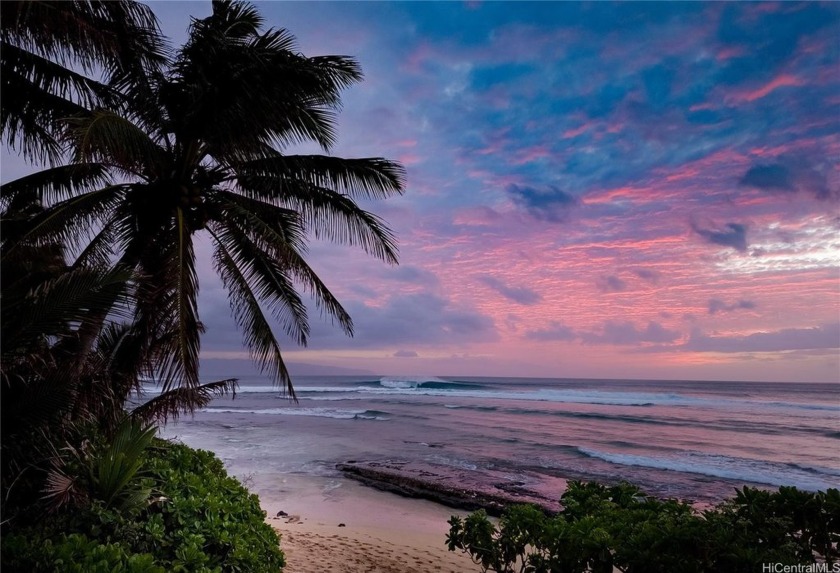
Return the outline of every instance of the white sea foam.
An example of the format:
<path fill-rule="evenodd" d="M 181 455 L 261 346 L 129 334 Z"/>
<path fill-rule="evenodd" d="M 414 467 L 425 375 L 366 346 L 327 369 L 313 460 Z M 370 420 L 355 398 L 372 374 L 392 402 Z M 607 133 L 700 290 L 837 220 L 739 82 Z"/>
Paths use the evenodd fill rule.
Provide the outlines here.
<path fill-rule="evenodd" d="M 605 452 L 585 447 L 577 447 L 578 451 L 588 456 L 621 465 L 644 467 L 705 475 L 716 477 L 776 486 L 793 485 L 801 489 L 815 491 L 837 486 L 840 479 L 840 470 L 813 466 L 807 468 L 803 466 L 696 452 L 684 452 L 668 457 L 655 457 L 624 453 Z"/>
<path fill-rule="evenodd" d="M 238 386 L 236 389 L 236 394 L 267 393 L 279 395 L 282 395 L 282 390 L 278 387 L 267 385 L 257 386 L 259 385 L 250 385 L 246 386 Z M 148 395 L 159 395 L 162 390 L 161 386 L 152 381 L 145 381 L 142 387 L 143 394 Z"/>
<path fill-rule="evenodd" d="M 675 393 L 604 391 L 599 390 L 545 389 L 521 391 L 483 389 L 463 389 L 460 384 L 432 378 L 388 378 L 378 386 L 328 387 L 313 387 L 301 386 L 296 389 L 299 394 L 337 393 L 343 397 L 323 397 L 310 399 L 329 400 L 350 399 L 350 395 L 395 395 L 428 396 L 546 402 L 633 406 L 683 406 L 730 409 L 814 410 L 840 412 L 840 405 L 756 400 L 747 398 L 706 398 Z M 446 385 L 451 384 L 455 387 L 424 387 L 423 383 Z"/>
<path fill-rule="evenodd" d="M 354 410 L 322 408 L 294 408 L 296 407 L 282 408 L 252 409 L 216 408 L 212 407 L 201 410 L 210 413 L 224 413 L 289 416 L 305 416 L 322 417 L 338 419 L 358 419 L 381 420 L 387 420 L 390 418 L 384 417 L 382 412 L 373 412 L 366 410 Z"/>
<path fill-rule="evenodd" d="M 448 381 L 435 377 L 421 377 L 400 376 L 396 377 L 382 377 L 379 381 L 380 386 L 384 388 L 403 389 L 422 387 L 423 384 L 428 383 L 437 383 L 446 384 Z"/>

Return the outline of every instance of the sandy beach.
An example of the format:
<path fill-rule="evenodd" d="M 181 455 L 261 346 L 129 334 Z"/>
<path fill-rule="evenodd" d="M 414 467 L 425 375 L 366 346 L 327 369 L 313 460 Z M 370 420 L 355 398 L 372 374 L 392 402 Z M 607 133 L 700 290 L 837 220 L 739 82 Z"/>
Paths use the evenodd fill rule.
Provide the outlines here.
<path fill-rule="evenodd" d="M 379 528 L 341 527 L 316 523 L 299 522 L 279 525 L 275 521 L 274 526 L 281 535 L 281 546 L 286 555 L 287 563 L 284 573 L 322 573 L 326 572 L 367 573 L 462 573 L 479 570 L 465 555 L 448 551 L 443 544 L 421 535 L 405 535 Z"/>
<path fill-rule="evenodd" d="M 448 530 L 447 520 L 453 514 L 465 514 L 431 502 L 405 498 L 359 485 L 351 480 L 289 476 L 283 478 L 279 493 L 260 493 L 267 520 L 281 535 L 281 547 L 286 554 L 287 564 L 284 573 L 469 573 L 480 570 L 465 554 L 447 551 L 444 538 Z M 280 511 L 288 515 L 277 517 Z"/>

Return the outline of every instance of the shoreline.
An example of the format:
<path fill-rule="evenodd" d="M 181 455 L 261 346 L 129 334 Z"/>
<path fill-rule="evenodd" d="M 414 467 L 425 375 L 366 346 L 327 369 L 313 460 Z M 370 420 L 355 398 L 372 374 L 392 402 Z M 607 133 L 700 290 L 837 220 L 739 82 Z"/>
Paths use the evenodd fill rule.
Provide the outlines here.
<path fill-rule="evenodd" d="M 446 546 L 446 536 L 449 530 L 448 520 L 453 514 L 463 517 L 478 508 L 497 510 L 509 503 L 536 503 L 549 512 L 558 510 L 560 503 L 539 504 L 547 499 L 541 494 L 521 488 L 521 484 L 497 483 L 511 491 L 477 491 L 468 489 L 476 483 L 447 476 L 434 488 L 431 480 L 440 477 L 427 468 L 422 478 L 407 479 L 407 471 L 419 469 L 392 462 L 352 462 L 338 465 L 342 476 L 316 476 L 301 474 L 278 474 L 255 476 L 250 489 L 259 495 L 268 523 L 281 535 L 280 547 L 286 555 L 287 563 L 284 573 L 476 573 L 481 570 L 464 552 L 450 552 Z M 558 501 L 562 490 L 556 492 Z"/>
<path fill-rule="evenodd" d="M 267 514 L 266 521 L 281 535 L 280 547 L 286 555 L 287 565 L 283 573 L 472 573 L 481 570 L 464 553 L 448 551 L 445 542 L 449 528 L 447 521 L 450 516 L 467 514 L 431 501 L 404 497 L 372 488 L 343 477 L 338 481 L 332 478 L 288 474 L 274 476 L 281 481 L 275 493 L 269 494 L 256 488 L 263 508 Z M 287 514 L 278 517 L 278 511 Z"/>

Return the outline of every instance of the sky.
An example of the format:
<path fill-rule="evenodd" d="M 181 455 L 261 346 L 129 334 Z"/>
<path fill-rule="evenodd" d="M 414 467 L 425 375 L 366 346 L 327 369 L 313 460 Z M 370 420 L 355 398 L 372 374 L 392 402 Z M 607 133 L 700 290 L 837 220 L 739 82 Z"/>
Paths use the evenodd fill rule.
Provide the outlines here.
<path fill-rule="evenodd" d="M 305 55 L 342 54 L 358 59 L 366 79 L 344 92 L 334 155 L 400 160 L 408 172 L 405 195 L 363 206 L 385 219 L 399 238 L 400 264 L 392 267 L 349 248 L 313 241 L 308 260 L 355 319 L 353 339 L 314 312 L 308 348 L 283 341 L 287 361 L 394 375 L 507 376 L 839 382 L 840 378 L 840 3 L 736 3 L 314 2 L 257 2 L 268 26 L 289 29 Z M 207 328 L 201 355 L 212 370 L 239 371 L 249 364 L 221 285 L 213 276 L 207 247 L 202 257 L 200 314 Z M 165 33 L 178 45 L 185 39 L 190 16 L 209 15 L 210 2 L 151 2 Z M 285 152 L 317 152 L 306 147 Z"/>

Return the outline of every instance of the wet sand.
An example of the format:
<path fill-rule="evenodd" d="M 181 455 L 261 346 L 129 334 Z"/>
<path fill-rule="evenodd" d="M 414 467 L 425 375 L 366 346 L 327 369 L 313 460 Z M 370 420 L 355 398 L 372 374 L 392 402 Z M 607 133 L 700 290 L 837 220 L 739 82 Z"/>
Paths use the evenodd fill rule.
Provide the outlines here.
<path fill-rule="evenodd" d="M 299 522 L 290 524 L 273 525 L 281 535 L 281 547 L 285 553 L 287 562 L 284 573 L 456 573 L 476 572 L 481 570 L 461 553 L 449 552 L 442 543 L 433 543 L 432 539 L 416 535 L 395 535 L 389 530 L 317 524 Z"/>
<path fill-rule="evenodd" d="M 366 487 L 351 480 L 287 476 L 271 496 L 260 493 L 263 507 L 267 513 L 267 520 L 281 535 L 280 547 L 285 552 L 287 565 L 283 573 L 476 573 L 481 570 L 464 553 L 447 551 L 444 539 L 449 528 L 447 521 L 452 514 L 465 515 L 463 511 L 454 510 L 426 500 L 410 499 Z M 278 511 L 287 515 L 278 517 Z"/>

